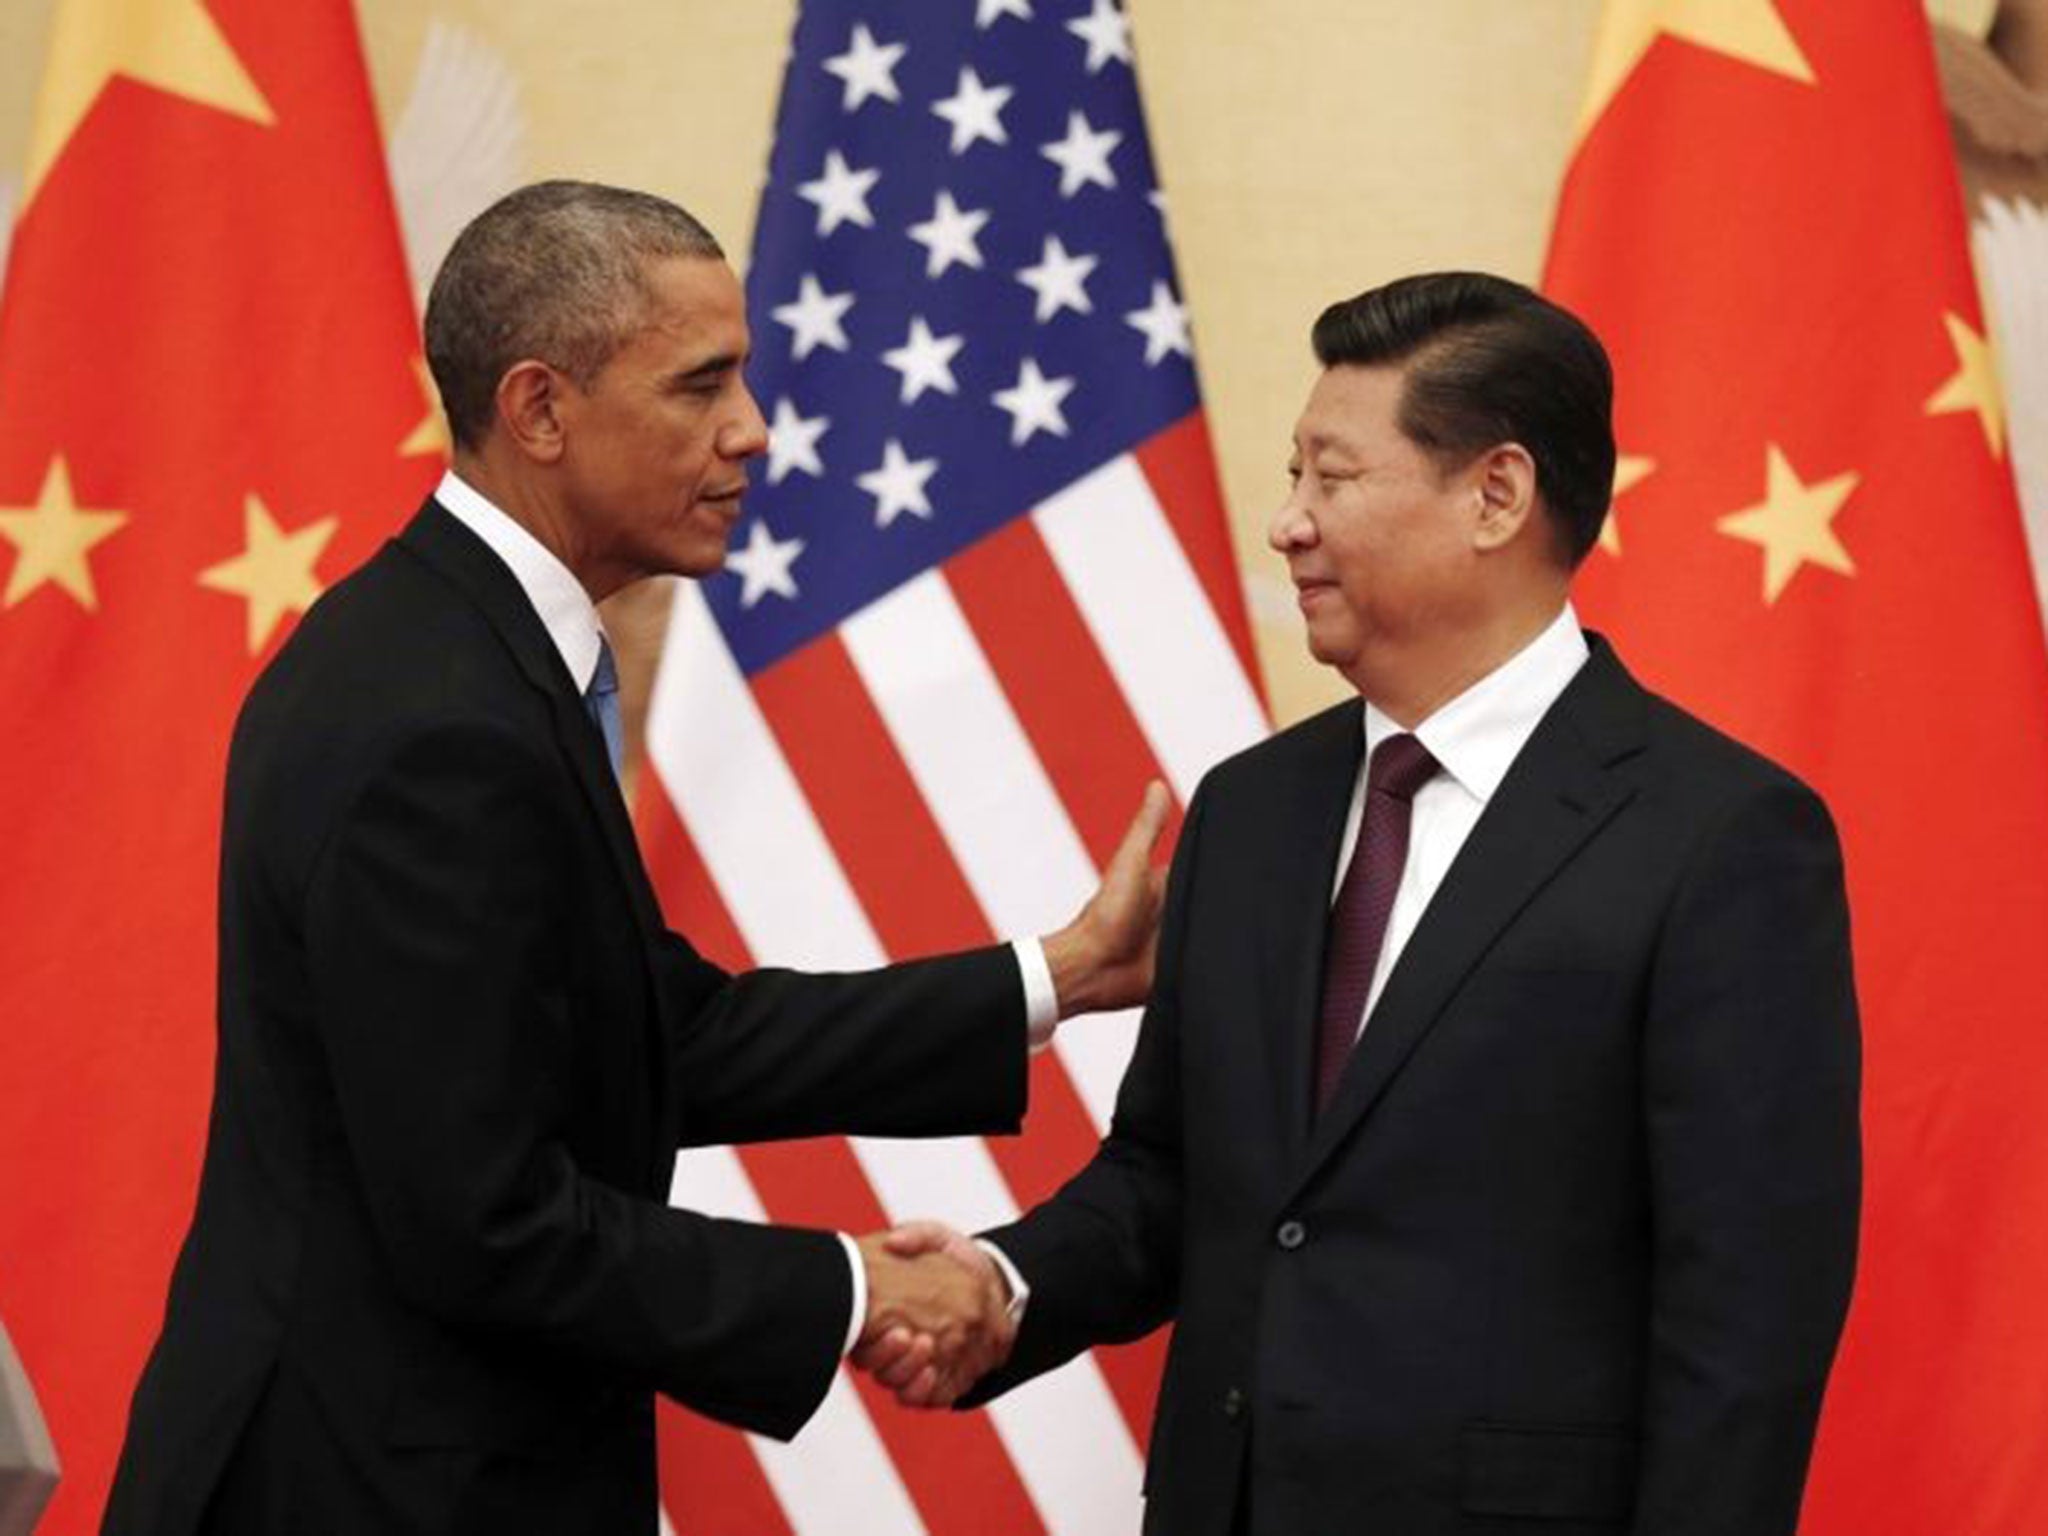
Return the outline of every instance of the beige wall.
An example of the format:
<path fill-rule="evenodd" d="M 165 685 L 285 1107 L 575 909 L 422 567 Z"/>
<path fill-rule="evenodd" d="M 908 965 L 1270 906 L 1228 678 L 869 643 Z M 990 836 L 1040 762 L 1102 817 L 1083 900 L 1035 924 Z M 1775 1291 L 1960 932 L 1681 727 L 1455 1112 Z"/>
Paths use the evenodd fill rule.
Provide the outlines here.
<path fill-rule="evenodd" d="M 1199 358 L 1272 696 L 1283 720 L 1335 695 L 1334 682 L 1303 659 L 1291 598 L 1262 542 L 1263 517 L 1280 492 L 1289 426 L 1310 378 L 1305 329 L 1321 303 L 1407 269 L 1470 264 L 1529 279 L 1538 270 L 1598 2 L 1584 0 L 1129 0 L 1157 151 L 1197 334 Z M 404 105 L 430 18 L 461 24 L 510 65 L 527 122 L 527 174 L 573 173 L 647 186 L 689 203 L 739 252 L 747 248 L 792 0 L 624 0 L 573 9 L 536 0 L 359 0 L 374 86 L 387 123 Z M 0 3 L 0 176 L 22 165 L 51 0 Z"/>

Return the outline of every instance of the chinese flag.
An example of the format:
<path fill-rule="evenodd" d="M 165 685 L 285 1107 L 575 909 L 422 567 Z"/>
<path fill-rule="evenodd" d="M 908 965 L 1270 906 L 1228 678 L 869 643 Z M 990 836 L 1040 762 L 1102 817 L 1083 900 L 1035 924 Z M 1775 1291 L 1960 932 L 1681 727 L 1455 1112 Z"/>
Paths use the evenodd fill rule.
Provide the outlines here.
<path fill-rule="evenodd" d="M 417 359 L 411 299 L 354 20 L 345 0 L 59 0 L 0 319 L 0 853 L 0 1311 L 39 1395 L 65 1474 L 43 1529 L 64 1535 L 93 1529 L 193 1196 L 211 1086 L 215 865 L 225 744 L 240 698 L 297 613 L 376 545 L 432 482 L 441 453 Z"/>
<path fill-rule="evenodd" d="M 1831 804 L 1845 838 L 1865 1035 L 1866 1204 L 1856 1297 L 1825 1410 L 1801 1528 L 1809 1536 L 2048 1531 L 2048 1306 L 2048 800 L 2048 673 L 1928 35 L 1919 0 L 1628 0 L 1610 5 L 1595 49 L 1594 84 L 1559 210 L 1546 287 L 1593 324 L 1614 353 L 1621 462 L 1614 515 L 1578 586 L 1582 608 L 1648 681 L 1807 776 Z"/>

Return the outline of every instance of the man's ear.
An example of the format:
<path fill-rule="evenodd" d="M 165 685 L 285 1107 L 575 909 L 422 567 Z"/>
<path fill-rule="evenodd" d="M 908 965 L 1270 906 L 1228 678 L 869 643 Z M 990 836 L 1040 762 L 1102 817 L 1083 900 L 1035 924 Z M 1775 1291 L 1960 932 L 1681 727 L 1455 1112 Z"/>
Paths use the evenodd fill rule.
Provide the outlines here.
<path fill-rule="evenodd" d="M 508 368 L 499 381 L 494 400 L 502 434 L 518 451 L 536 462 L 553 463 L 560 459 L 566 443 L 561 414 L 565 381 L 552 367 L 536 359 L 522 359 Z"/>
<path fill-rule="evenodd" d="M 1536 522 L 1537 475 L 1532 456 L 1520 444 L 1509 442 L 1487 450 L 1473 465 L 1477 515 L 1474 527 L 1474 546 L 1482 551 L 1505 548 Z"/>

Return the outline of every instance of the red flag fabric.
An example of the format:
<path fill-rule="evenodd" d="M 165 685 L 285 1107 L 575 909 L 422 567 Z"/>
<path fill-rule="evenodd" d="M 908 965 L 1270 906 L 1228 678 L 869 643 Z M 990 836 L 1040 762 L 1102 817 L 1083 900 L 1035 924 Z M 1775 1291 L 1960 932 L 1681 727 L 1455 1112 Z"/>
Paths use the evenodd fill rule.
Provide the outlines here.
<path fill-rule="evenodd" d="M 0 1308 L 49 1421 L 65 1474 L 43 1529 L 60 1536 L 94 1529 L 195 1185 L 212 1067 L 214 869 L 226 739 L 239 699 L 296 614 L 333 578 L 363 558 L 429 486 L 439 467 L 403 260 L 353 15 L 346 1 L 65 0 L 59 5 L 0 318 L 0 692 L 8 733 L 0 759 L 0 1020 Z"/>
<path fill-rule="evenodd" d="M 1866 1209 L 1856 1297 L 1825 1410 L 1801 1529 L 1811 1536 L 2048 1530 L 2048 1465 L 2038 1435 L 2048 1399 L 2048 1144 L 2038 1132 L 2048 1059 L 2048 673 L 1927 32 L 1917 0 L 1735 0 L 1713 5 L 1613 3 L 1595 52 L 1594 89 L 1557 218 L 1545 285 L 1598 329 L 1615 359 L 1621 468 L 1615 514 L 1578 587 L 1583 610 L 1646 679 L 1809 777 L 1831 804 L 1845 837 L 1865 1034 Z"/>

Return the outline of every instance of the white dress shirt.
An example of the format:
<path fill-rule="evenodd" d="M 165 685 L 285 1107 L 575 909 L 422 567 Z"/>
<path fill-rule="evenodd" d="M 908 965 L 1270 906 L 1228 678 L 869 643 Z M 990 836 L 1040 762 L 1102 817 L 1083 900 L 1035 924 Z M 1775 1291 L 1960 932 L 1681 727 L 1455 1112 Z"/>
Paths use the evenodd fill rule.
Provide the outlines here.
<path fill-rule="evenodd" d="M 1412 731 L 1437 761 L 1441 770 L 1417 791 L 1412 802 L 1408 851 L 1360 1024 L 1362 1031 L 1396 961 L 1457 854 L 1535 728 L 1590 655 L 1572 606 L 1567 603 L 1548 627 L 1517 654 L 1420 722 Z M 1335 897 L 1356 847 L 1363 810 L 1367 768 L 1373 748 L 1402 728 L 1368 701 L 1364 713 L 1365 755 L 1352 796 L 1331 897 Z"/>
<path fill-rule="evenodd" d="M 439 504 L 488 546 L 511 571 L 546 629 L 579 692 L 587 692 L 597 667 L 601 643 L 607 643 L 598 610 L 577 578 L 539 539 L 450 469 L 433 493 Z M 1057 995 L 1042 947 L 1035 937 L 1012 941 L 1024 989 L 1029 1047 L 1035 1052 L 1048 1046 L 1057 1024 Z M 854 1298 L 843 1353 L 850 1352 L 858 1341 L 868 1311 L 864 1263 L 851 1236 L 837 1233 L 849 1260 Z"/>

